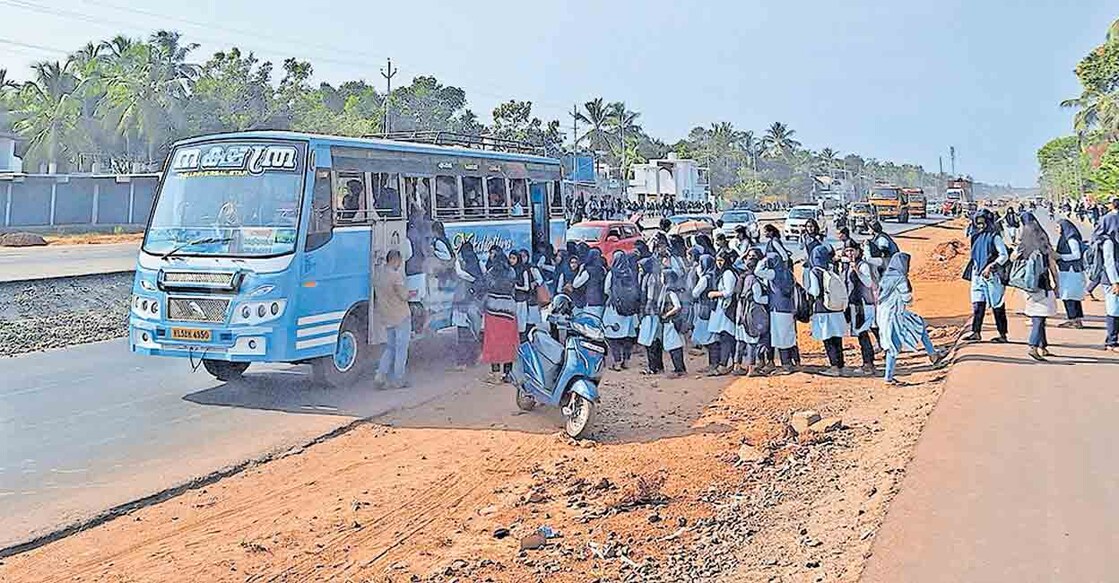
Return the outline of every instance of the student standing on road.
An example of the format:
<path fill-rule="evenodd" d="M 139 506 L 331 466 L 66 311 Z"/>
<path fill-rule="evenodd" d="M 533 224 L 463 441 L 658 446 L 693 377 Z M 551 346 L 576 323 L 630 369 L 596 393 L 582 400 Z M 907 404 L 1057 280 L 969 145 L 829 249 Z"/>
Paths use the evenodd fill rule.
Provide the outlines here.
<path fill-rule="evenodd" d="M 669 353 L 673 368 L 673 372 L 669 374 L 669 378 L 678 378 L 686 374 L 686 368 L 684 356 L 684 338 L 681 332 L 682 314 L 683 306 L 679 297 L 681 290 L 681 278 L 677 273 L 671 270 L 662 270 L 661 275 L 662 284 L 659 299 L 657 305 L 661 329 L 661 346 L 664 351 Z"/>
<path fill-rule="evenodd" d="M 780 230 L 774 224 L 766 224 L 763 228 L 763 250 L 767 258 L 771 254 L 776 254 L 791 267 L 791 255 L 783 243 Z"/>
<path fill-rule="evenodd" d="M 587 253 L 585 262 L 583 263 L 572 284 L 575 289 L 582 289 L 585 295 L 585 306 L 582 311 L 595 315 L 601 319 L 604 315 L 606 298 L 605 293 L 606 265 L 600 249 L 592 248 Z"/>
<path fill-rule="evenodd" d="M 899 251 L 899 247 L 890 235 L 885 233 L 883 225 L 879 221 L 875 220 L 869 224 L 871 235 L 866 243 L 867 247 L 867 252 L 865 256 L 865 260 L 876 268 L 876 275 L 881 277 L 888 263 L 890 258 Z"/>
<path fill-rule="evenodd" d="M 713 315 L 714 301 L 708 294 L 718 286 L 718 273 L 714 257 L 708 254 L 704 254 L 700 258 L 696 268 L 697 276 L 696 283 L 692 290 L 694 316 L 692 336 L 693 346 L 706 348 L 709 365 L 707 373 L 713 373 L 718 367 L 719 362 L 717 330 L 712 330 L 710 326 Z"/>
<path fill-rule="evenodd" d="M 1105 285 L 1105 310 L 1107 321 L 1107 334 L 1105 342 L 1106 349 L 1115 352 L 1119 352 L 1119 197 L 1111 200 L 1112 210 L 1101 218 L 1096 233 L 1096 238 L 1101 249 L 1101 259 L 1102 263 L 1100 276 L 1101 284 Z"/>
<path fill-rule="evenodd" d="M 735 290 L 738 277 L 734 266 L 738 257 L 727 248 L 716 259 L 717 274 L 715 288 L 708 292 L 708 297 L 715 301 L 709 324 L 709 330 L 718 336 L 718 351 L 717 366 L 714 371 L 709 371 L 709 376 L 725 375 L 731 371 L 735 349 L 735 316 L 734 312 Z"/>
<path fill-rule="evenodd" d="M 1009 252 L 1002 236 L 997 233 L 994 217 L 990 210 L 981 209 L 973 216 L 970 229 L 971 247 L 971 256 L 963 277 L 971 282 L 970 289 L 970 296 L 973 308 L 971 332 L 962 338 L 966 341 L 978 341 L 982 339 L 982 328 L 986 310 L 989 306 L 993 312 L 998 336 L 991 341 L 997 343 L 1007 343 L 1008 324 L 1005 305 L 1005 284 L 1003 270 L 1009 259 Z"/>
<path fill-rule="evenodd" d="M 637 334 L 638 326 L 638 315 L 641 305 L 641 293 L 635 257 L 617 249 L 612 256 L 612 264 L 606 277 L 604 286 L 607 302 L 603 318 L 604 331 L 612 358 L 611 369 L 616 371 L 627 368 Z M 651 257 L 644 261 L 656 262 Z"/>
<path fill-rule="evenodd" d="M 871 331 L 875 326 L 875 319 L 877 299 L 877 280 L 874 269 L 863 257 L 861 245 L 854 241 L 849 241 L 843 250 L 845 261 L 845 276 L 850 302 L 847 315 L 850 324 L 849 329 L 852 336 L 857 338 L 863 363 L 862 372 L 869 376 L 877 376 L 874 360 L 875 350 L 871 337 Z"/>
<path fill-rule="evenodd" d="M 383 348 L 374 384 L 395 388 L 407 386 L 404 378 L 411 335 L 411 314 L 408 304 L 408 290 L 404 281 L 402 254 L 398 249 L 390 249 L 386 256 L 385 269 L 379 270 L 375 278 L 374 293 L 376 309 L 381 323 L 386 328 L 387 340 Z"/>
<path fill-rule="evenodd" d="M 482 329 L 482 315 L 480 307 L 484 284 L 483 279 L 484 275 L 477 255 L 470 241 L 465 241 L 460 247 L 455 264 L 455 271 L 459 279 L 452 301 L 452 321 L 456 328 L 456 344 L 455 357 L 456 367 L 462 370 L 474 364 L 478 358 L 479 340 Z"/>
<path fill-rule="evenodd" d="M 642 260 L 638 264 L 638 272 L 641 295 L 641 315 L 637 343 L 646 348 L 647 365 L 642 374 L 650 375 L 662 372 L 664 368 L 662 350 L 662 328 L 661 314 L 659 302 L 662 295 L 663 288 L 662 271 L 660 266 L 654 258 L 650 257 Z"/>
<path fill-rule="evenodd" d="M 528 305 L 531 286 L 531 278 L 526 265 L 523 261 L 519 252 L 515 250 L 508 254 L 509 264 L 513 267 L 514 279 L 514 298 L 516 309 L 517 328 L 520 341 L 524 342 L 527 336 L 527 330 L 529 326 Z"/>
<path fill-rule="evenodd" d="M 736 375 L 745 376 L 756 376 L 769 372 L 769 300 L 760 277 L 755 272 L 764 256 L 759 248 L 751 248 L 746 251 L 743 268 L 738 274 L 735 293 L 737 300 L 735 308 L 735 338 L 737 346 L 737 357 L 734 362 Z M 763 316 L 761 323 L 754 319 Z"/>
<path fill-rule="evenodd" d="M 738 225 L 735 229 L 735 239 L 732 248 L 739 256 L 745 255 L 747 251 L 752 247 L 753 243 L 750 237 L 748 229 L 745 225 Z"/>
<path fill-rule="evenodd" d="M 755 269 L 755 274 L 768 286 L 770 305 L 770 344 L 772 349 L 776 349 L 785 373 L 792 373 L 796 371 L 797 362 L 797 338 L 794 297 L 795 289 L 795 279 L 786 259 L 776 253 L 770 253 Z"/>
<path fill-rule="evenodd" d="M 897 358 L 902 351 L 915 351 L 923 346 L 931 363 L 937 365 L 943 362 L 945 354 L 937 352 L 928 333 L 925 321 L 919 316 L 909 310 L 908 305 L 913 301 L 913 290 L 908 277 L 910 257 L 907 253 L 899 252 L 892 257 L 885 273 L 879 283 L 879 301 L 876 312 L 876 317 L 881 331 L 880 340 L 885 356 L 885 383 L 891 385 L 900 385 L 895 376 Z"/>
<path fill-rule="evenodd" d="M 1067 321 L 1058 326 L 1064 328 L 1083 328 L 1083 300 L 1086 294 L 1087 282 L 1084 259 L 1087 249 L 1080 231 L 1070 219 L 1063 219 L 1058 222 L 1060 233 L 1056 250 L 1060 296 L 1066 312 Z"/>
<path fill-rule="evenodd" d="M 806 220 L 800 238 L 800 244 L 807 257 L 811 257 L 816 246 L 823 244 L 824 238 L 817 220 L 811 218 Z"/>
<path fill-rule="evenodd" d="M 531 262 L 531 255 L 527 249 L 522 249 L 519 251 L 520 259 L 520 264 L 525 266 L 527 277 L 529 283 L 528 288 L 526 329 L 542 325 L 541 307 L 538 302 L 537 297 L 537 288 L 544 284 L 544 277 L 540 269 Z"/>
<path fill-rule="evenodd" d="M 1013 205 L 1009 205 L 1006 209 L 1002 219 L 1005 234 L 1007 242 L 1012 245 L 1018 240 L 1019 232 L 1021 225 L 1019 214 Z"/>
<path fill-rule="evenodd" d="M 1037 291 L 1023 291 L 1025 303 L 1024 312 L 1031 320 L 1031 329 L 1028 355 L 1035 360 L 1042 361 L 1050 355 L 1046 332 L 1047 318 L 1057 315 L 1055 293 L 1058 271 L 1054 252 L 1047 233 L 1032 213 L 1026 212 L 1021 215 L 1022 228 L 1019 245 L 1011 257 L 1012 261 L 1021 260 L 1030 260 L 1035 257 L 1041 257 L 1042 272 L 1038 274 Z"/>
<path fill-rule="evenodd" d="M 494 383 L 502 382 L 504 376 L 510 372 L 518 343 L 518 333 L 514 292 L 516 276 L 507 256 L 497 244 L 490 249 L 486 267 L 486 290 L 484 312 L 484 330 L 481 360 L 491 365 L 490 374 L 486 381 Z"/>
<path fill-rule="evenodd" d="M 823 372 L 827 376 L 837 377 L 842 375 L 844 364 L 842 340 L 847 330 L 845 315 L 846 306 L 837 310 L 830 309 L 826 304 L 827 284 L 826 277 L 842 278 L 835 270 L 834 259 L 834 251 L 829 245 L 817 245 L 809 259 L 809 264 L 804 272 L 804 286 L 807 292 L 813 299 L 813 313 L 811 319 L 812 336 L 823 343 L 830 367 Z"/>

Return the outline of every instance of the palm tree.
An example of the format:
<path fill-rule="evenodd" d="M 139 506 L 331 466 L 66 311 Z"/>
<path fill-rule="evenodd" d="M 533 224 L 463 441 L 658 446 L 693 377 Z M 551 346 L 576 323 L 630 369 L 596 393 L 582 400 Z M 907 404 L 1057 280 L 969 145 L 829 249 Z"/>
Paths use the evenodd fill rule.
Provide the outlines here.
<path fill-rule="evenodd" d="M 0 94 L 1 94 L 10 89 L 18 89 L 19 85 L 18 83 L 8 77 L 7 69 L 0 68 Z"/>
<path fill-rule="evenodd" d="M 1074 108 L 1078 110 L 1074 118 L 1074 128 L 1077 133 L 1083 135 L 1095 129 L 1103 130 L 1109 137 L 1119 136 L 1119 92 L 1103 92 L 1090 90 L 1084 92 L 1080 97 L 1063 101 L 1060 105 L 1066 108 Z"/>
<path fill-rule="evenodd" d="M 792 152 L 801 146 L 801 143 L 793 138 L 796 132 L 781 122 L 774 122 L 767 130 L 765 136 L 762 141 L 762 146 L 767 157 L 778 159 L 785 159 Z"/>
<path fill-rule="evenodd" d="M 840 161 L 838 153 L 830 147 L 826 147 L 818 153 L 817 158 L 824 171 L 829 173 L 839 165 Z"/>
<path fill-rule="evenodd" d="M 613 102 L 607 107 L 608 113 L 607 121 L 611 132 L 616 134 L 617 146 L 613 151 L 624 177 L 628 168 L 635 160 L 627 154 L 631 151 L 631 145 L 636 143 L 640 127 L 635 123 L 640 114 L 634 111 L 628 110 L 624 102 Z"/>
<path fill-rule="evenodd" d="M 70 72 L 69 67 L 56 61 L 35 63 L 32 68 L 35 72 L 35 79 L 24 84 L 20 90 L 15 113 L 16 117 L 13 129 L 28 139 L 28 153 L 56 166 L 63 154 L 69 154 L 68 145 L 75 132 L 80 111 L 80 102 L 73 97 L 80 84 L 78 78 Z"/>
<path fill-rule="evenodd" d="M 584 112 L 579 112 L 576 117 L 577 121 L 590 125 L 589 129 L 577 138 L 577 144 L 586 141 L 589 149 L 593 151 L 601 151 L 608 150 L 610 146 L 610 141 L 607 129 L 609 122 L 610 113 L 603 99 L 599 97 L 584 103 Z"/>

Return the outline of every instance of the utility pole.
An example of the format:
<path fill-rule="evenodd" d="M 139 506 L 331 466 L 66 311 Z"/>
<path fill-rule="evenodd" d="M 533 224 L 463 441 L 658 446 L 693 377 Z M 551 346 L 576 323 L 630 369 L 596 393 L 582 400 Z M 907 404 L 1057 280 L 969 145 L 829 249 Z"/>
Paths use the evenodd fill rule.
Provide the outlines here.
<path fill-rule="evenodd" d="M 573 124 L 572 127 L 572 137 L 573 141 L 572 146 L 572 150 L 573 154 L 578 151 L 578 138 L 577 125 L 579 113 L 578 104 L 574 104 L 571 112 Z"/>
<path fill-rule="evenodd" d="M 392 78 L 397 74 L 398 70 L 392 66 L 391 58 L 387 59 L 387 68 L 381 69 L 380 73 L 385 78 L 387 87 L 384 102 L 385 108 L 384 115 L 383 132 L 387 133 L 391 132 L 390 112 L 390 102 L 392 87 Z"/>
<path fill-rule="evenodd" d="M 950 152 L 951 168 L 952 176 L 955 177 L 957 176 L 956 171 L 956 151 L 954 146 L 950 146 Z"/>
<path fill-rule="evenodd" d="M 943 155 L 938 156 L 939 171 L 937 179 L 937 193 L 939 197 L 944 195 L 944 174 Z"/>
<path fill-rule="evenodd" d="M 1076 173 L 1077 187 L 1076 193 L 1079 201 L 1084 199 L 1084 184 L 1081 172 L 1080 156 L 1083 149 L 1082 138 L 1083 140 L 1083 134 L 1079 132 L 1077 133 L 1078 145 L 1076 156 L 1073 162 L 1075 166 Z"/>

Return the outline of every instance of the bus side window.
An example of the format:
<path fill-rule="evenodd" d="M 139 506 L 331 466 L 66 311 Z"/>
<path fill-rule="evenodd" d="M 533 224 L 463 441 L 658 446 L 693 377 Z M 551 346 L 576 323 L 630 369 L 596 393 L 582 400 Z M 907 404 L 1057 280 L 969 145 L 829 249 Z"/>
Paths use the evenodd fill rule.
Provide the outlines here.
<path fill-rule="evenodd" d="M 459 199 L 458 181 L 456 177 L 452 176 L 436 176 L 435 181 L 435 214 L 437 219 L 448 218 L 456 218 L 460 215 L 461 209 Z"/>
<path fill-rule="evenodd" d="M 430 219 L 431 217 L 431 178 L 427 177 L 404 177 L 404 189 L 410 217 L 417 212 Z"/>
<path fill-rule="evenodd" d="M 488 211 L 490 216 L 500 217 L 507 216 L 509 211 L 508 196 L 505 178 L 501 177 L 489 177 L 486 179 L 487 201 Z"/>
<path fill-rule="evenodd" d="M 563 199 L 562 182 L 556 181 L 549 183 L 550 188 L 551 214 L 554 216 L 562 216 L 564 213 L 564 204 Z"/>
<path fill-rule="evenodd" d="M 333 215 L 332 204 L 331 171 L 326 169 L 316 170 L 311 203 L 311 213 L 309 218 L 305 244 L 305 250 L 310 251 L 321 247 L 331 239 L 332 233 L 332 221 Z"/>
<path fill-rule="evenodd" d="M 367 222 L 366 201 L 366 187 L 365 174 L 360 172 L 337 172 L 336 177 L 336 185 L 335 200 L 336 217 L 338 224 L 358 224 Z"/>
<path fill-rule="evenodd" d="M 483 195 L 483 181 L 482 177 L 465 176 L 462 179 L 462 186 L 465 218 L 483 218 L 485 213 L 485 201 Z"/>
<path fill-rule="evenodd" d="M 524 216 L 526 212 L 525 210 L 527 202 L 527 183 L 526 179 L 509 179 L 509 187 L 511 202 L 511 212 L 512 216 Z"/>
<path fill-rule="evenodd" d="M 385 218 L 400 218 L 402 214 L 399 186 L 399 175 L 394 173 L 373 173 L 371 177 L 373 184 L 373 204 L 379 216 Z"/>

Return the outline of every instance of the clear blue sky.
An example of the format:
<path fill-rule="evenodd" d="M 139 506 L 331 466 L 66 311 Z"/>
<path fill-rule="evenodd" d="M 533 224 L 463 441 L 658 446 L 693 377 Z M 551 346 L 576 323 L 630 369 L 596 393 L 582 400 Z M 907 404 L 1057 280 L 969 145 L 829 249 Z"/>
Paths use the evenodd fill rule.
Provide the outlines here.
<path fill-rule="evenodd" d="M 695 125 L 724 120 L 759 132 L 774 120 L 789 123 L 806 146 L 916 163 L 932 171 L 951 143 L 958 149 L 959 170 L 991 183 L 1035 184 L 1035 151 L 1043 142 L 1069 129 L 1071 113 L 1057 108 L 1059 100 L 1079 93 L 1072 69 L 1081 56 L 1102 41 L 1108 24 L 1119 16 L 1115 0 L 970 0 L 925 1 L 853 0 L 678 2 L 667 1 L 473 2 L 365 2 L 346 0 L 244 2 L 205 0 L 171 3 L 136 0 L 0 0 L 0 40 L 40 46 L 32 49 L 0 42 L 0 66 L 23 79 L 32 61 L 63 56 L 49 49 L 73 50 L 85 42 L 123 32 L 136 36 L 160 27 L 176 29 L 202 45 L 197 58 L 234 44 L 275 62 L 292 55 L 313 62 L 317 79 L 335 82 L 356 77 L 382 83 L 378 70 L 389 55 L 399 67 L 398 82 L 425 73 L 466 89 L 472 107 L 484 120 L 496 102 L 510 98 L 533 100 L 541 117 L 560 119 L 569 128 L 571 104 L 597 96 L 627 102 L 650 133 L 672 143 Z M 173 18 L 212 24 L 202 28 Z"/>

